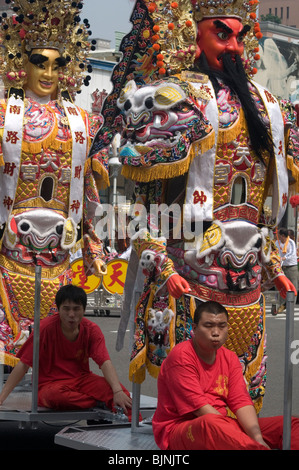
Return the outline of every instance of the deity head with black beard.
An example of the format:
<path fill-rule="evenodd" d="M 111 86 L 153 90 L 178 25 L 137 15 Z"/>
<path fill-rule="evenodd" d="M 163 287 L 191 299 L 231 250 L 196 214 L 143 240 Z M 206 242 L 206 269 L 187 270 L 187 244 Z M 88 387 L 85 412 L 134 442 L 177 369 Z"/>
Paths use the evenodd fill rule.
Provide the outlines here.
<path fill-rule="evenodd" d="M 253 149 L 260 160 L 263 161 L 263 154 L 265 151 L 273 156 L 273 142 L 263 119 L 255 104 L 249 89 L 248 80 L 241 57 L 244 51 L 244 38 L 249 29 L 247 26 L 243 26 L 240 20 L 236 18 L 225 18 L 214 19 L 205 19 L 198 24 L 197 48 L 197 59 L 195 63 L 195 69 L 208 75 L 214 87 L 216 95 L 221 86 L 221 82 L 229 87 L 232 92 L 237 95 L 242 106 L 246 120 L 251 143 Z"/>

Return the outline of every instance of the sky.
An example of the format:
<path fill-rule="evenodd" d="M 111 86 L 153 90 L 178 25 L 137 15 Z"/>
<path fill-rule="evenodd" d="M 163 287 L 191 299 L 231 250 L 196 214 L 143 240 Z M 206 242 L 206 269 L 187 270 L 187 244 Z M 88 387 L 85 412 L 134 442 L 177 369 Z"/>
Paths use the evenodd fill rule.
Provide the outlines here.
<path fill-rule="evenodd" d="M 131 28 L 129 19 L 131 15 L 134 4 L 134 0 L 83 0 L 83 8 L 81 12 L 81 21 L 86 17 L 89 21 L 92 34 L 91 38 L 99 38 L 112 40 L 111 46 L 115 46 L 114 39 L 114 32 L 119 31 L 125 33 L 129 32 Z"/>

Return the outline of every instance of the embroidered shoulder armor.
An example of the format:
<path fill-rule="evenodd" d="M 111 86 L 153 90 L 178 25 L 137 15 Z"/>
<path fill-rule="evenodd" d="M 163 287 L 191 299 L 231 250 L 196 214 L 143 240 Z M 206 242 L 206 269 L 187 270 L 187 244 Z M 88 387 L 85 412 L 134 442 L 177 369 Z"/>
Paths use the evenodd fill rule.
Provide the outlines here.
<path fill-rule="evenodd" d="M 121 93 L 118 104 L 126 120 L 126 129 L 123 135 L 125 143 L 120 152 L 121 161 L 124 166 L 123 175 L 137 181 L 149 181 L 158 178 L 171 178 L 185 173 L 188 169 L 191 161 L 197 153 L 199 144 L 202 151 L 214 144 L 214 130 L 201 111 L 195 96 L 191 94 L 190 85 L 176 77 L 172 77 L 164 81 L 158 81 L 153 84 L 144 86 L 138 89 L 134 81 L 130 81 Z"/>

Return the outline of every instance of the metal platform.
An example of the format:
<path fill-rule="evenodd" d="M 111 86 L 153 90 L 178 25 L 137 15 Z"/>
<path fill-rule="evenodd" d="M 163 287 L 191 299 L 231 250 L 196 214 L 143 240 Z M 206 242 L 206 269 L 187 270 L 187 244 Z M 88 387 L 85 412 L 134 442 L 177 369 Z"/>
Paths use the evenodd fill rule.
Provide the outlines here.
<path fill-rule="evenodd" d="M 55 444 L 79 450 L 159 450 L 154 439 L 151 423 L 151 419 L 156 408 L 157 402 L 156 398 L 140 395 L 139 396 L 140 386 L 134 383 L 133 392 L 132 423 L 121 423 L 116 421 L 111 424 L 106 424 L 86 426 L 75 425 L 66 427 L 55 435 Z M 143 422 L 139 423 L 139 412 L 142 414 Z"/>
<path fill-rule="evenodd" d="M 131 423 L 121 423 L 116 420 L 113 424 L 109 425 L 104 424 L 99 426 L 69 426 L 60 431 L 55 437 L 55 444 L 80 450 L 157 450 L 158 448 L 155 442 L 152 430 L 151 419 L 156 409 L 157 403 L 157 398 L 140 395 L 141 388 L 140 384 L 132 383 L 132 419 Z M 141 413 L 143 421 L 139 423 L 139 417 Z"/>
<path fill-rule="evenodd" d="M 61 411 L 57 411 L 42 407 L 38 407 L 36 411 L 32 411 L 32 395 L 31 391 L 17 391 L 11 393 L 8 397 L 5 402 L 0 408 L 0 420 L 17 421 L 21 423 L 34 423 L 38 426 L 38 422 L 64 422 L 68 423 L 76 421 L 93 420 L 106 420 L 111 422 L 124 424 L 125 423 L 129 424 L 126 415 L 114 414 L 102 408 L 95 408 L 84 410 Z M 151 397 L 141 396 L 140 399 L 140 411 L 144 419 L 152 415 L 156 406 L 156 399 Z"/>
<path fill-rule="evenodd" d="M 86 410 L 57 411 L 44 408 L 38 407 L 36 411 L 32 411 L 32 392 L 12 392 L 0 408 L 0 420 L 19 421 L 21 426 L 25 426 L 25 423 L 29 423 L 38 427 L 38 423 L 45 421 L 55 423 L 61 422 L 68 423 L 76 422 L 86 420 L 94 420 L 105 419 L 109 420 L 109 417 L 105 411 L 100 408 L 94 408 Z"/>
<path fill-rule="evenodd" d="M 146 424 L 138 426 L 138 432 L 133 432 L 130 425 L 125 426 L 123 425 L 105 426 L 104 428 L 91 426 L 87 427 L 79 426 L 80 427 L 73 426 L 65 428 L 55 436 L 55 444 L 79 450 L 140 450 L 144 451 L 149 450 L 159 450 L 155 442 L 151 426 Z"/>

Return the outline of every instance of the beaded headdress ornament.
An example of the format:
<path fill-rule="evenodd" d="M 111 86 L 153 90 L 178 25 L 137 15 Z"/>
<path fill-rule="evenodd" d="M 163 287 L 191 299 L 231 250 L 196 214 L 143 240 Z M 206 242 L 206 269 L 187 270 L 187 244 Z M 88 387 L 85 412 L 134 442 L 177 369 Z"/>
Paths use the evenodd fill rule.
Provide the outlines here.
<path fill-rule="evenodd" d="M 90 78 L 86 73 L 91 71 L 91 67 L 88 63 L 89 50 L 93 48 L 87 37 L 92 33 L 87 29 L 89 25 L 87 20 L 80 24 L 81 19 L 79 15 L 82 8 L 82 2 L 67 0 L 6 0 L 13 10 L 13 16 L 2 14 L 0 31 L 1 31 L 2 52 L 1 70 L 5 88 L 22 88 L 26 82 L 26 73 L 24 69 L 26 54 L 35 48 L 57 49 L 65 59 L 66 64 L 59 76 L 59 87 L 60 91 L 67 90 L 71 95 L 80 90 L 83 83 L 87 85 Z"/>
<path fill-rule="evenodd" d="M 180 0 L 176 1 L 168 0 L 158 0 L 155 2 L 148 0 L 144 0 L 154 24 L 152 39 L 153 43 L 153 47 L 157 52 L 157 64 L 160 76 L 176 73 L 184 69 L 189 69 L 193 64 L 195 59 L 197 28 L 197 23 L 207 18 L 232 17 L 239 18 L 243 25 L 248 25 L 250 29 L 244 40 L 245 46 L 245 68 L 247 73 L 251 75 L 255 73 L 255 58 L 258 51 L 258 40 L 262 36 L 258 22 L 256 12 L 259 0 Z"/>

